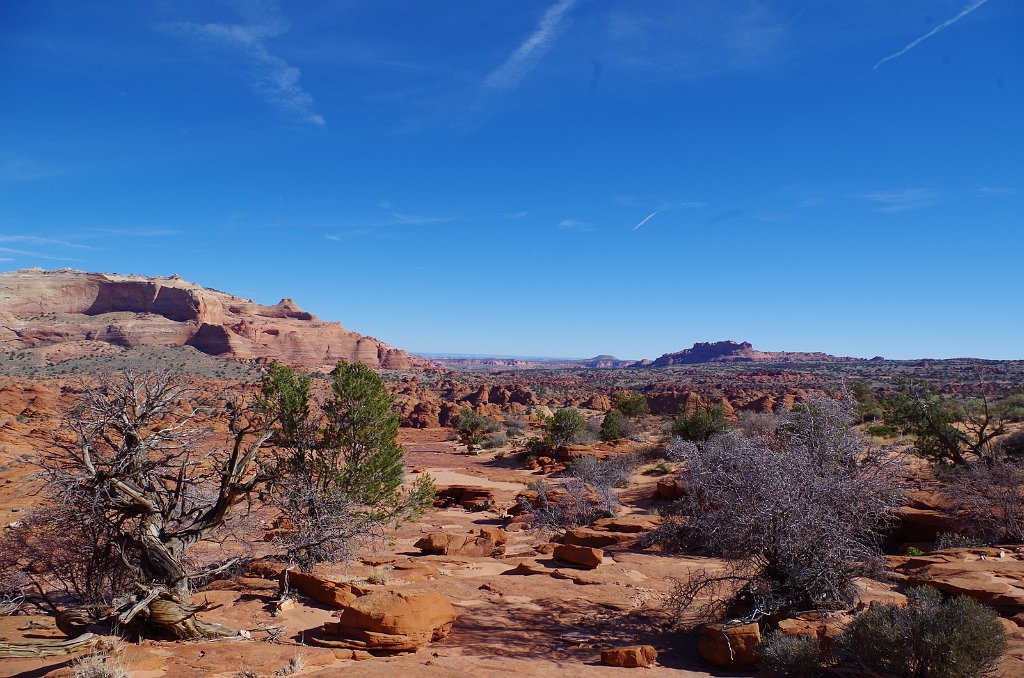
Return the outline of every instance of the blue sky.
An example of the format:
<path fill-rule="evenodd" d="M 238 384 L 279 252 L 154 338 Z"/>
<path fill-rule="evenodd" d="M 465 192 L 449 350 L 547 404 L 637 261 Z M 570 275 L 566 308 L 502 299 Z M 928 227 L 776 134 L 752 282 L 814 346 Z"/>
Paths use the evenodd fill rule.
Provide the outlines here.
<path fill-rule="evenodd" d="M 542 0 L 272 2 L 258 0 L 98 2 L 0 0 L 0 269 L 40 266 L 181 277 L 270 304 L 287 295 L 318 315 L 410 350 L 540 355 L 651 357 L 698 342 L 732 338 L 769 350 L 819 350 L 855 356 L 1024 358 L 1024 4 L 1012 0 L 848 1 L 664 0 Z"/>

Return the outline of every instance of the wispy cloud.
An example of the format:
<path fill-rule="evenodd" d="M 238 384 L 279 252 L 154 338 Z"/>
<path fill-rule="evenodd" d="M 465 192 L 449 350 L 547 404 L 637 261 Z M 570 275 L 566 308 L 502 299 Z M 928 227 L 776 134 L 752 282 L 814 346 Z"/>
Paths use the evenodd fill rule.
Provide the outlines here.
<path fill-rule="evenodd" d="M 996 187 L 984 186 L 978 188 L 976 191 L 976 195 L 983 198 L 988 197 L 996 197 L 1018 194 L 1018 189 L 1009 187 Z"/>
<path fill-rule="evenodd" d="M 370 234 L 382 228 L 406 226 L 425 226 L 448 223 L 456 221 L 461 217 L 450 215 L 434 215 L 404 212 L 394 210 L 395 206 L 391 201 L 383 200 L 378 202 L 377 207 L 388 212 L 385 216 L 376 220 L 368 221 L 352 222 L 348 224 L 336 224 L 336 228 L 344 229 L 323 235 L 325 239 L 333 241 L 342 241 L 351 238 Z"/>
<path fill-rule="evenodd" d="M 180 234 L 179 230 L 155 227 L 137 227 L 135 228 L 96 228 L 91 231 L 97 236 L 139 237 L 163 237 L 172 236 Z"/>
<path fill-rule="evenodd" d="M 373 232 L 373 228 L 367 228 L 363 229 L 358 229 L 350 231 L 338 233 L 326 234 L 325 239 L 338 242 L 346 240 L 350 238 L 369 234 Z"/>
<path fill-rule="evenodd" d="M 909 188 L 900 190 L 871 192 L 863 195 L 863 199 L 876 205 L 876 211 L 894 213 L 909 211 L 929 206 L 935 204 L 941 196 L 935 191 L 930 189 L 916 188 Z"/>
<path fill-rule="evenodd" d="M 500 215 L 501 218 L 510 220 L 519 219 L 526 217 L 530 213 L 527 211 L 520 211 L 516 212 L 510 213 L 505 213 Z"/>
<path fill-rule="evenodd" d="M 654 211 L 648 215 L 635 225 L 632 230 L 637 230 L 646 223 L 652 218 L 658 214 L 658 211 Z"/>
<path fill-rule="evenodd" d="M 0 242 L 13 243 L 24 243 L 33 245 L 66 247 L 70 248 L 88 250 L 95 250 L 97 248 L 65 240 L 53 239 L 27 235 L 4 235 L 0 234 Z"/>
<path fill-rule="evenodd" d="M 20 156 L 5 153 L 0 155 L 0 182 L 24 182 L 50 178 L 65 173 L 65 168 L 59 166 Z"/>
<path fill-rule="evenodd" d="M 877 70 L 882 64 L 900 57 L 908 52 L 927 39 L 946 29 L 973 12 L 985 4 L 988 0 L 973 0 L 968 4 L 957 15 L 943 22 L 924 35 L 914 40 L 898 51 L 879 60 L 874 66 L 872 70 Z"/>
<path fill-rule="evenodd" d="M 393 220 L 382 225 L 427 225 L 439 223 L 447 223 L 455 220 L 455 217 L 449 216 L 433 216 L 413 214 L 397 213 L 392 213 Z"/>
<path fill-rule="evenodd" d="M 0 247 L 0 253 L 4 254 L 13 255 L 17 258 L 32 258 L 57 261 L 73 262 L 81 260 L 71 258 L 42 253 L 34 251 L 30 251 L 14 248 Z M 8 260 L 14 260 L 9 257 Z"/>
<path fill-rule="evenodd" d="M 268 103 L 296 119 L 318 126 L 325 125 L 325 119 L 314 110 L 313 97 L 300 85 L 301 71 L 270 51 L 266 44 L 266 40 L 286 34 L 291 27 L 274 1 L 244 0 L 236 4 L 245 22 L 237 24 L 184 22 L 163 26 L 169 32 L 181 34 L 242 56 L 248 63 L 253 89 Z"/>
<path fill-rule="evenodd" d="M 678 209 L 694 209 L 706 207 L 710 204 L 702 201 L 682 200 L 667 200 L 655 197 L 640 197 L 629 195 L 620 195 L 613 199 L 615 203 L 626 206 L 633 207 L 655 207 L 654 211 L 660 213 L 666 211 Z"/>
<path fill-rule="evenodd" d="M 569 13 L 579 0 L 560 0 L 545 11 L 533 33 L 497 68 L 487 75 L 483 83 L 483 87 L 494 90 L 507 90 L 516 87 L 522 80 L 539 62 L 552 45 Z"/>
<path fill-rule="evenodd" d="M 567 218 L 558 223 L 558 227 L 563 230 L 569 230 L 583 232 L 589 232 L 593 230 L 591 224 L 573 219 Z"/>
<path fill-rule="evenodd" d="M 696 79 L 723 74 L 747 71 L 760 72 L 772 69 L 789 58 L 792 51 L 787 49 L 791 33 L 791 22 L 769 3 L 752 0 L 718 0 L 714 2 L 682 3 L 666 3 L 660 12 L 650 12 L 643 3 L 617 3 L 607 13 L 608 62 L 614 63 L 617 71 L 630 70 L 634 79 L 661 81 L 665 79 Z"/>
<path fill-rule="evenodd" d="M 744 216 L 745 214 L 744 210 L 737 208 L 731 208 L 719 212 L 708 219 L 707 224 L 709 227 L 713 226 L 717 226 L 724 223 L 738 219 Z"/>

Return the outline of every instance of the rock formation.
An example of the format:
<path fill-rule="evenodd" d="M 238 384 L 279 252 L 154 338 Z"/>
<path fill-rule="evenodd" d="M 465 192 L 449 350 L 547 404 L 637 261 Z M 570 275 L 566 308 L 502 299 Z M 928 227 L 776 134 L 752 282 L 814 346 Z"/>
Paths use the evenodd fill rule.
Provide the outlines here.
<path fill-rule="evenodd" d="M 376 368 L 407 369 L 426 366 L 430 363 L 374 339 L 347 330 L 338 323 L 322 321 L 300 308 L 288 298 L 271 307 L 184 281 L 178 277 L 148 278 L 143 276 L 89 273 L 68 269 L 55 270 L 27 269 L 0 274 L 0 349 L 7 350 L 41 347 L 72 342 L 101 342 L 126 348 L 148 345 L 191 346 L 206 354 L 239 359 L 277 360 L 304 369 L 330 369 L 339 360 L 364 363 Z"/>
<path fill-rule="evenodd" d="M 767 352 L 754 349 L 749 342 L 738 343 L 728 340 L 711 343 L 695 343 L 691 348 L 673 353 L 667 353 L 649 363 L 637 363 L 634 367 L 659 367 L 716 362 L 823 362 L 851 361 L 859 359 L 839 357 L 820 352 L 787 352 L 783 351 Z"/>

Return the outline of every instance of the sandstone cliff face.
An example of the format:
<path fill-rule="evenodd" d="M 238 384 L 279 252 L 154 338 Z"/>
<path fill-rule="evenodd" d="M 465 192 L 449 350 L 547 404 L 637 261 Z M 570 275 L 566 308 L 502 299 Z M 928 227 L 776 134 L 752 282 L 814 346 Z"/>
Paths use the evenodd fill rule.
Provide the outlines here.
<path fill-rule="evenodd" d="M 67 269 L 52 271 L 29 269 L 0 274 L 0 349 L 30 348 L 67 342 L 98 341 L 128 348 L 144 345 L 189 345 L 207 354 L 240 359 L 274 359 L 303 369 L 331 368 L 339 359 L 387 369 L 414 369 L 430 363 L 374 339 L 347 330 L 338 323 L 321 321 L 287 298 L 270 307 L 181 280 L 176 276 L 165 278 L 89 273 Z"/>

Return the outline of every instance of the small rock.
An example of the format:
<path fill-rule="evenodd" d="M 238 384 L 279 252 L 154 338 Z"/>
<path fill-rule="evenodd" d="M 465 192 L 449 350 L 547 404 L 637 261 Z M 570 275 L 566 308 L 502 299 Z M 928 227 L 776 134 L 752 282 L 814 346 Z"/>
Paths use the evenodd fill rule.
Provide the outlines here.
<path fill-rule="evenodd" d="M 569 544 L 561 544 L 556 546 L 553 552 L 553 557 L 567 563 L 589 569 L 593 569 L 599 566 L 603 561 L 603 550 L 594 548 Z"/>
<path fill-rule="evenodd" d="M 654 663 L 658 656 L 655 648 L 649 645 L 643 645 L 603 650 L 601 654 L 601 660 L 603 664 L 610 666 L 629 668 L 647 667 Z"/>
<path fill-rule="evenodd" d="M 491 540 L 495 545 L 499 546 L 503 545 L 507 542 L 508 536 L 507 532 L 503 529 L 493 526 L 484 526 L 480 528 L 480 536 Z"/>
<path fill-rule="evenodd" d="M 713 665 L 725 668 L 756 665 L 757 661 L 756 650 L 761 641 L 760 629 L 757 623 L 730 625 L 720 623 L 703 625 L 699 630 L 698 650 L 703 659 Z"/>

